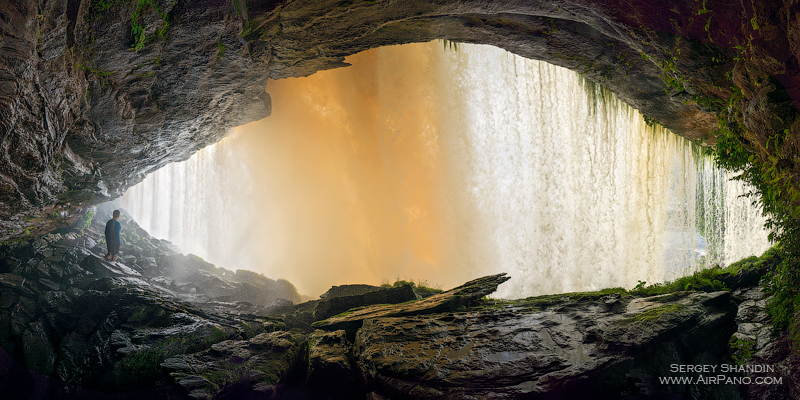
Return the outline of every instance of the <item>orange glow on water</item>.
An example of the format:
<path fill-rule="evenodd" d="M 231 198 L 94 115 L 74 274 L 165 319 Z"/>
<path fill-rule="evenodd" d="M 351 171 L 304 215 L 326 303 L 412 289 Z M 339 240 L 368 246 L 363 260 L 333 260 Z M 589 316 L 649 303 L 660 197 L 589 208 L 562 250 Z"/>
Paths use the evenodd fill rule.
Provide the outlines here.
<path fill-rule="evenodd" d="M 439 142 L 434 105 L 437 101 L 435 88 L 437 51 L 418 51 L 419 47 L 403 47 L 368 51 L 348 58 L 352 67 L 320 72 L 309 77 L 270 81 L 266 88 L 273 98 L 273 112 L 270 117 L 238 128 L 237 140 L 248 142 L 256 198 L 262 199 L 259 209 L 271 216 L 262 220 L 270 234 L 263 235 L 265 240 L 278 237 L 284 246 L 270 246 L 268 271 L 280 266 L 284 277 L 311 293 L 319 294 L 334 284 L 362 282 L 376 284 L 396 277 L 437 281 L 440 266 L 447 263 L 443 242 L 441 184 Z M 414 69 L 392 68 L 402 64 L 413 65 Z"/>

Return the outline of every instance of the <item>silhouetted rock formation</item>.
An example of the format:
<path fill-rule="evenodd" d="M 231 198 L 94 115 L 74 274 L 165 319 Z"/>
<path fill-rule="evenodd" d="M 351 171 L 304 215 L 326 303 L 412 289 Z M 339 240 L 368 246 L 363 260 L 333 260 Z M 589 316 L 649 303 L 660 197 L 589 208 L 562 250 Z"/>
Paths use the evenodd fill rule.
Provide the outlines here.
<path fill-rule="evenodd" d="M 327 291 L 318 297 L 322 299 L 346 296 L 360 295 L 382 289 L 378 286 L 367 285 L 363 284 L 353 284 L 351 285 L 347 285 L 333 286 Z"/>
<path fill-rule="evenodd" d="M 90 226 L 0 246 L 0 398 L 82 399 L 146 398 L 151 399 L 354 399 L 571 398 L 612 399 L 630 397 L 706 399 L 792 397 L 798 395 L 797 357 L 791 353 L 788 336 L 773 340 L 764 307 L 764 295 L 755 283 L 758 268 L 743 268 L 735 275 L 721 275 L 735 292 L 682 292 L 650 297 L 604 292 L 551 295 L 508 301 L 486 298 L 509 278 L 503 274 L 484 277 L 427 298 L 419 298 L 411 285 L 369 288 L 367 292 L 294 304 L 285 298 L 298 295 L 288 282 L 277 282 L 251 272 L 223 270 L 194 256 L 180 255 L 170 243 L 152 238 L 132 221 L 123 218 L 123 250 L 120 263 L 105 262 L 101 232 L 109 210 L 101 206 Z M 722 365 L 749 358 L 778 368 L 771 376 L 783 379 L 783 385 L 769 387 L 662 383 L 660 378 L 677 375 L 670 370 L 674 364 Z M 755 378 L 759 374 L 729 373 L 725 376 Z"/>
<path fill-rule="evenodd" d="M 254 311 L 265 309 L 278 298 L 300 300 L 295 288 L 287 281 L 275 281 L 249 271 L 228 271 L 204 262 L 197 257 L 178 254 L 168 242 L 152 238 L 130 219 L 122 218 L 123 250 L 118 263 L 104 260 L 103 228 L 111 213 L 107 208 L 101 206 L 88 228 L 50 234 L 28 241 L 20 241 L 0 246 L 3 267 L 0 276 L 0 346 L 33 371 L 57 378 L 63 382 L 109 392 L 129 391 L 166 385 L 169 379 L 157 364 L 170 355 L 203 350 L 212 344 L 230 338 L 243 338 L 284 326 L 269 318 L 250 316 Z"/>

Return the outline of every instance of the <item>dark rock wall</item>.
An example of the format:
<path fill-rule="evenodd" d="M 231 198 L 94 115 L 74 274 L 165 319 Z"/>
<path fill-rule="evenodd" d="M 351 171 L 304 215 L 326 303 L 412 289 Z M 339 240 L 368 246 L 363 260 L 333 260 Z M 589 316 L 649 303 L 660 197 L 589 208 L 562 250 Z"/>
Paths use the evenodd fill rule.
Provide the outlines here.
<path fill-rule="evenodd" d="M 344 56 L 374 47 L 444 38 L 460 42 L 492 44 L 526 57 L 543 60 L 572 69 L 610 88 L 622 99 L 680 135 L 710 143 L 716 120 L 708 109 L 691 101 L 693 95 L 729 97 L 730 79 L 724 75 L 735 67 L 733 46 L 745 40 L 754 46 L 757 62 L 739 69 L 774 76 L 777 84 L 753 97 L 753 124 L 784 126 L 795 115 L 791 96 L 766 97 L 771 91 L 794 94 L 797 68 L 794 6 L 774 1 L 730 4 L 712 0 L 701 3 L 716 11 L 701 14 L 699 1 L 656 3 L 648 1 L 420 1 L 134 0 L 11 0 L 0 6 L 0 240 L 41 233 L 73 222 L 84 206 L 117 197 L 148 173 L 168 163 L 185 159 L 197 150 L 224 137 L 229 128 L 266 117 L 271 111 L 270 97 L 264 90 L 266 79 L 308 75 L 320 70 L 344 66 Z M 671 87 L 664 85 L 680 73 L 682 81 Z"/>
<path fill-rule="evenodd" d="M 291 284 L 244 271 L 226 271 L 196 257 L 177 254 L 168 242 L 153 238 L 124 215 L 120 258 L 115 262 L 104 261 L 103 229 L 111 211 L 103 204 L 87 226 L 0 246 L 0 399 L 245 399 L 330 399 L 599 398 L 691 398 L 695 399 L 746 398 L 798 398 L 797 357 L 790 344 L 798 329 L 773 340 L 763 292 L 756 286 L 757 278 L 741 271 L 724 279 L 734 292 L 679 292 L 643 298 L 620 290 L 552 295 L 507 301 L 485 298 L 510 277 L 501 274 L 479 278 L 453 289 L 420 299 L 409 284 L 295 304 L 285 298 L 299 297 Z M 781 385 L 664 384 L 659 377 L 672 376 L 671 364 L 718 365 L 737 361 L 775 366 Z M 753 263 L 747 271 L 761 275 L 765 272 Z"/>
<path fill-rule="evenodd" d="M 266 60 L 253 59 L 239 37 L 243 20 L 232 15 L 234 10 L 229 2 L 121 1 L 23 1 L 0 4 L 0 31 L 2 35 L 0 58 L 0 158 L 0 239 L 36 234 L 39 226 L 63 226 L 72 222 L 82 206 L 121 196 L 126 188 L 142 180 L 147 173 L 170 162 L 186 159 L 194 152 L 225 137 L 227 129 L 268 116 L 271 109 L 270 97 L 264 90 L 268 73 Z M 137 51 L 132 33 L 132 15 L 139 14 L 137 23 L 145 28 L 144 46 Z"/>

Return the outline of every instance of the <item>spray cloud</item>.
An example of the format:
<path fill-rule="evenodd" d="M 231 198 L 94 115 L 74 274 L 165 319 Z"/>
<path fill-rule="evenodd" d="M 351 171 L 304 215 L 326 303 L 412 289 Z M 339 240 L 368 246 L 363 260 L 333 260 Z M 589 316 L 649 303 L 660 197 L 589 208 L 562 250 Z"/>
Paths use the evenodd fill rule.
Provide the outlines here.
<path fill-rule="evenodd" d="M 615 286 L 633 287 L 639 279 L 654 283 L 695 269 L 701 256 L 727 263 L 737 250 L 758 253 L 768 246 L 757 211 L 731 194 L 745 189 L 730 186 L 726 177 L 686 141 L 664 130 L 647 127 L 640 115 L 608 92 L 563 69 L 483 46 L 459 46 L 458 51 L 443 51 L 437 42 L 376 49 L 350 57 L 351 67 L 321 72 L 305 78 L 271 81 L 266 88 L 274 98 L 271 117 L 238 128 L 234 134 L 183 163 L 165 167 L 125 194 L 126 207 L 146 229 L 223 267 L 252 269 L 294 283 L 303 294 L 322 294 L 329 286 L 350 283 L 378 283 L 396 278 L 422 279 L 448 288 L 488 273 L 509 272 L 513 279 L 500 287 L 500 297 L 514 297 Z M 714 246 L 707 246 L 700 234 L 716 237 Z"/>

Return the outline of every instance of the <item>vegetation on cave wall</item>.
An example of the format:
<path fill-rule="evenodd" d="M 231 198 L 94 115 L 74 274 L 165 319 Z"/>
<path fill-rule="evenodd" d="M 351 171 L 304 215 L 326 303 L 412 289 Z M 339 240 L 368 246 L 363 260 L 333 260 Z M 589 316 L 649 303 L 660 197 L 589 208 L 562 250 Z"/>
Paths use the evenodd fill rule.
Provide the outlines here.
<path fill-rule="evenodd" d="M 718 127 L 713 133 L 717 142 L 709 150 L 719 165 L 739 174 L 734 178 L 751 184 L 756 190 L 748 195 L 753 202 L 762 207 L 768 219 L 767 224 L 782 260 L 765 279 L 765 289 L 772 297 L 767 307 L 776 328 L 785 329 L 797 317 L 800 310 L 800 199 L 800 124 L 797 105 L 797 74 L 790 70 L 793 56 L 789 51 L 793 25 L 787 19 L 791 13 L 781 2 L 763 1 L 742 2 L 733 5 L 713 0 L 683 3 L 690 15 L 680 23 L 672 19 L 657 21 L 645 13 L 632 12 L 631 17 L 650 28 L 659 28 L 687 38 L 723 46 L 733 52 L 728 56 L 713 56 L 707 61 L 708 69 L 700 71 L 690 69 L 681 55 L 681 46 L 657 49 L 649 54 L 642 53 L 642 58 L 654 62 L 662 71 L 662 78 L 669 92 L 677 96 L 683 94 L 686 101 L 717 115 Z"/>

